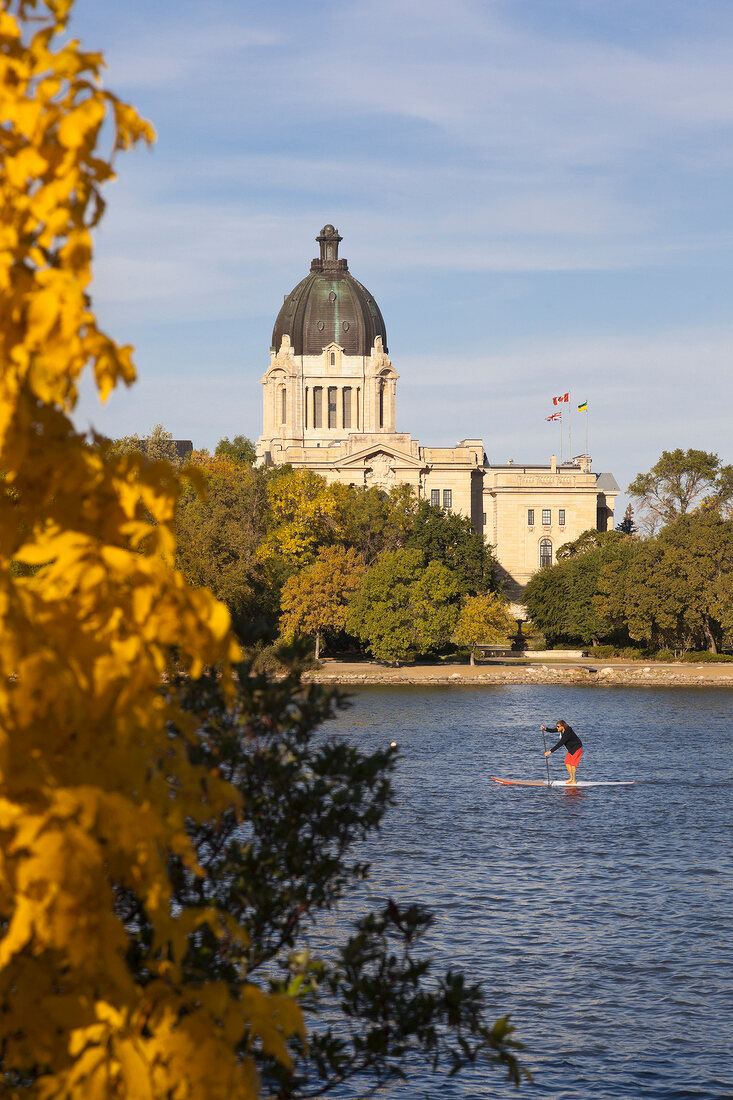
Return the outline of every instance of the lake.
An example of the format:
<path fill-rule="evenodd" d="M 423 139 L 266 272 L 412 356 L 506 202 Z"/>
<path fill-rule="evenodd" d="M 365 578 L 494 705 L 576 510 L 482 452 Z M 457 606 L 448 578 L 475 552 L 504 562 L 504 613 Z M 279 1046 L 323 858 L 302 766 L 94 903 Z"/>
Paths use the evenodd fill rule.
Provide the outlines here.
<path fill-rule="evenodd" d="M 527 1047 L 522 1059 L 536 1078 L 517 1092 L 498 1072 L 473 1070 L 443 1083 L 420 1074 L 381 1094 L 399 1100 L 420 1097 L 541 1097 L 556 1100 L 720 1100 L 733 1097 L 733 830 L 733 692 L 713 689 L 619 689 L 515 685 L 371 688 L 352 691 L 353 706 L 325 729 L 369 751 L 397 740 L 401 754 L 395 781 L 398 803 L 388 814 L 381 834 L 366 850 L 374 865 L 368 891 L 347 899 L 344 909 L 356 914 L 389 898 L 426 903 L 437 916 L 428 946 L 443 968 L 459 967 L 488 991 L 496 1016 L 509 1013 Z M 540 723 L 551 724 L 564 717 L 585 742 L 578 779 L 636 779 L 635 787 L 566 789 L 500 787 L 490 776 L 546 779 Z M 552 778 L 566 778 L 562 748 L 549 759 Z M 360 1095 L 343 1089 L 340 1098 Z"/>

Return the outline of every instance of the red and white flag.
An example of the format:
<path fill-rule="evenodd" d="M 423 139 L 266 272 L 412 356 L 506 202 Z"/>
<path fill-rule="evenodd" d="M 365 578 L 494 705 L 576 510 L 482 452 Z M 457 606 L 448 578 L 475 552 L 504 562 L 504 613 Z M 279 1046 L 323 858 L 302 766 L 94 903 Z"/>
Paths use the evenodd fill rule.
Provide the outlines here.
<path fill-rule="evenodd" d="M 553 397 L 553 405 L 556 405 L 569 402 L 570 396 L 569 392 L 568 392 L 561 396 Z"/>

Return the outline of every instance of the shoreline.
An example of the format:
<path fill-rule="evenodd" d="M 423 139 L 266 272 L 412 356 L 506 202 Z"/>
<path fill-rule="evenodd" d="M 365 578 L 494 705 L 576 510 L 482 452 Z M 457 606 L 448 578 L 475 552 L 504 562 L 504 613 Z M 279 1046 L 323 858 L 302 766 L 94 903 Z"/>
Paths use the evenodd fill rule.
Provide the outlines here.
<path fill-rule="evenodd" d="M 392 667 L 368 660 L 356 661 L 322 658 L 320 670 L 304 674 L 304 681 L 325 684 L 359 686 L 469 685 L 474 686 L 503 684 L 567 684 L 589 686 L 640 686 L 733 687 L 733 662 L 703 665 L 630 661 L 621 659 L 597 660 L 586 658 L 575 660 L 519 662 L 511 659 L 488 659 L 476 664 L 438 663 Z"/>

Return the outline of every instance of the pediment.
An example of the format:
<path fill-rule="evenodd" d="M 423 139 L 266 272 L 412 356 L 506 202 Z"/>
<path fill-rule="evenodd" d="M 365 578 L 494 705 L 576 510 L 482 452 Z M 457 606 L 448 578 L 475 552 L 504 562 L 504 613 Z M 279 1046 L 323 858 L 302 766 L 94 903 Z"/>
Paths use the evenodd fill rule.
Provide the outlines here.
<path fill-rule="evenodd" d="M 376 465 L 383 468 L 386 464 L 397 466 L 403 469 L 413 469 L 417 471 L 425 468 L 425 463 L 411 455 L 388 444 L 379 442 L 379 444 L 372 444 L 333 462 L 334 469 L 363 469 Z"/>

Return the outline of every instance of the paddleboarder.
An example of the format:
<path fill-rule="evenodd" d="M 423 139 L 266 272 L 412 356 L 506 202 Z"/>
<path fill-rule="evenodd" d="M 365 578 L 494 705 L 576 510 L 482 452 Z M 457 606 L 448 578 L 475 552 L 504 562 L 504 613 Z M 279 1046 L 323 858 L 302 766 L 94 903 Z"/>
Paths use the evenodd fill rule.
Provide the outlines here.
<path fill-rule="evenodd" d="M 562 746 L 566 747 L 565 765 L 569 774 L 568 785 L 576 785 L 576 770 L 581 758 L 583 749 L 581 740 L 571 727 L 563 720 L 557 720 L 556 729 L 560 734 L 560 738 L 555 745 L 545 752 L 545 758 Z M 542 725 L 541 730 L 548 733 L 551 728 Z"/>

